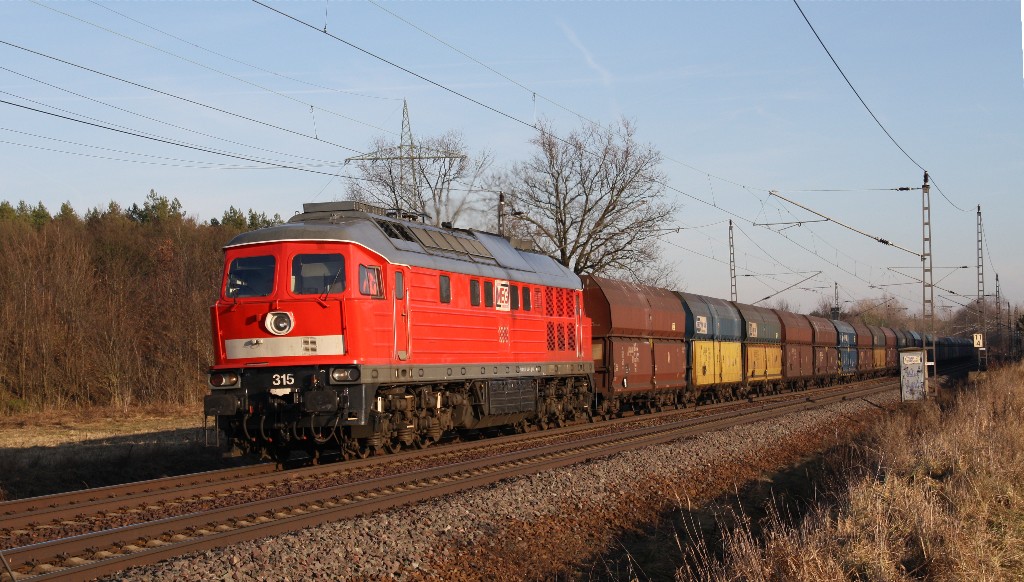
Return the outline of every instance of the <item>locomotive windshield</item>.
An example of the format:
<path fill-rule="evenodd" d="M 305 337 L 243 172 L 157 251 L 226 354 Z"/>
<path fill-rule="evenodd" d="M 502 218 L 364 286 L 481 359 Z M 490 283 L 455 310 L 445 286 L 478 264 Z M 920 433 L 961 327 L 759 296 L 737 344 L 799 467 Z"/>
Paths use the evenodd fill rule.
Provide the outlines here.
<path fill-rule="evenodd" d="M 273 283 L 275 267 L 275 257 L 269 256 L 241 257 L 234 259 L 231 263 L 226 284 L 225 295 L 230 298 L 263 297 L 270 295 L 273 289 Z"/>
<path fill-rule="evenodd" d="M 291 284 L 292 292 L 296 294 L 305 294 L 322 295 L 340 293 L 345 290 L 344 257 L 340 254 L 301 254 L 295 256 L 292 263 Z"/>

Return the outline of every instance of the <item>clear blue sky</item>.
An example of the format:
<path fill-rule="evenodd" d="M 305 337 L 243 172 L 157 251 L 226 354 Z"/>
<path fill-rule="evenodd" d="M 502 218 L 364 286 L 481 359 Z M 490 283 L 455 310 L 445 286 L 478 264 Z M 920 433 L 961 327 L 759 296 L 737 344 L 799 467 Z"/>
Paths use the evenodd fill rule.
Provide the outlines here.
<path fill-rule="evenodd" d="M 203 220 L 218 217 L 229 205 L 288 216 L 312 199 L 323 201 L 343 196 L 343 181 L 331 178 L 343 159 L 368 149 L 375 135 L 400 132 L 402 99 L 409 100 L 413 131 L 420 137 L 461 130 L 471 151 L 489 149 L 499 166 L 524 158 L 537 116 L 549 118 L 561 132 L 578 127 L 577 114 L 608 124 L 623 116 L 635 121 L 641 140 L 655 144 L 673 188 L 739 215 L 735 233 L 739 273 L 784 274 L 772 277 L 740 277 L 739 297 L 751 303 L 806 276 L 792 273 L 824 271 L 804 287 L 840 284 L 842 300 L 882 296 L 880 285 L 910 282 L 887 267 L 916 267 L 905 272 L 920 277 L 919 259 L 832 225 L 816 223 L 785 229 L 786 238 L 749 222 L 781 222 L 814 217 L 767 195 L 769 189 L 874 235 L 919 252 L 921 247 L 920 192 L 873 191 L 922 184 L 922 171 L 895 147 L 860 105 L 792 2 L 276 2 L 270 5 L 318 28 L 310 29 L 253 2 L 0 2 L 0 40 L 319 140 L 201 107 L 0 44 L 0 100 L 80 119 L 251 157 L 296 163 L 327 174 L 255 167 L 260 165 L 93 127 L 0 103 L 0 200 L 42 202 L 55 212 L 65 200 L 81 213 L 110 201 L 141 202 L 150 189 L 179 198 L 188 212 Z M 981 203 L 987 233 L 986 291 L 993 292 L 998 271 L 1005 300 L 1024 302 L 1024 84 L 1020 2 L 805 2 L 800 5 L 869 107 L 960 210 L 932 189 L 935 278 L 943 287 L 973 297 L 976 287 L 976 205 Z M 665 253 L 688 291 L 728 297 L 727 226 L 729 215 L 691 197 L 669 191 L 683 204 L 672 227 L 702 227 L 665 235 Z M 328 32 L 509 116 L 496 113 L 317 32 Z M 913 284 L 883 287 L 920 310 L 921 288 Z M 781 295 L 807 310 L 818 301 L 815 292 L 794 290 Z M 939 267 L 970 265 L 953 273 Z"/>

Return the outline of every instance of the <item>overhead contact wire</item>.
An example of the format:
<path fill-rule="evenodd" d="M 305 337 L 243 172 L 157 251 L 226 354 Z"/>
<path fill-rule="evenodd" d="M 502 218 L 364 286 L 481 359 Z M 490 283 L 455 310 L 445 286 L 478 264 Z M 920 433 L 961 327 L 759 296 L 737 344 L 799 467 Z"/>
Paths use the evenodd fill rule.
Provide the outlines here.
<path fill-rule="evenodd" d="M 222 75 L 250 86 L 306 106 L 314 107 L 312 104 L 269 88 L 247 80 L 161 48 L 78 17 L 43 4 L 35 0 L 29 0 L 37 5 L 77 21 L 132 42 L 218 74 Z M 396 133 L 371 124 L 321 107 L 316 108 L 345 120 L 363 125 L 370 128 L 387 133 Z"/>
<path fill-rule="evenodd" d="M 793 0 L 794 4 L 818 41 L 834 65 L 862 105 L 879 127 L 896 147 L 916 166 L 923 172 L 927 170 L 913 158 L 895 139 L 877 117 L 861 96 L 823 41 L 797 0 Z M 940 193 L 953 207 L 962 212 L 967 212 L 966 209 L 961 208 L 950 200 L 936 184 L 936 188 Z"/>
<path fill-rule="evenodd" d="M 235 145 L 275 154 L 325 163 L 331 163 L 329 161 L 258 147 L 181 126 L 149 116 L 96 99 L 47 82 L 1 66 L 0 69 L 71 95 L 132 115 L 170 127 L 198 135 L 214 139 Z M 25 98 L 19 98 L 42 105 L 42 103 Z M 55 107 L 49 106 L 60 111 L 70 112 Z M 0 91 L 2 93 L 15 96 L 6 92 Z M 84 115 L 80 117 L 89 118 Z"/>
<path fill-rule="evenodd" d="M 198 146 L 186 144 L 163 138 L 155 137 L 132 131 L 108 126 L 47 111 L 0 99 L 0 103 L 58 118 L 106 130 L 176 146 L 246 161 L 268 165 L 283 169 L 289 169 L 322 175 L 333 176 L 333 173 L 314 170 L 298 166 L 271 162 L 236 154 L 232 154 Z"/>
<path fill-rule="evenodd" d="M 106 73 L 53 56 L 30 49 L 4 40 L 0 40 L 1 44 L 70 66 L 83 70 L 168 97 L 231 116 L 295 135 L 330 145 L 359 154 L 365 153 L 353 148 L 325 140 L 315 138 L 307 134 L 226 110 L 183 97 Z"/>

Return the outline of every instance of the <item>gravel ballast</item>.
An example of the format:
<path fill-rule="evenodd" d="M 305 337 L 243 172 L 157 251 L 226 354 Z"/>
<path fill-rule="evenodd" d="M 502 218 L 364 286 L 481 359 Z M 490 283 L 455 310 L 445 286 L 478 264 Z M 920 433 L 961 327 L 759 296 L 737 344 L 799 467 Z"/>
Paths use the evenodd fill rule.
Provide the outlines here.
<path fill-rule="evenodd" d="M 895 390 L 889 394 L 833 404 L 823 409 L 794 413 L 780 419 L 750 424 L 508 481 L 411 506 L 192 555 L 118 573 L 112 580 L 190 580 L 443 579 L 447 580 L 542 579 L 578 569 L 587 570 L 589 561 L 603 554 L 620 533 L 645 525 L 667 509 L 701 503 L 847 439 L 851 433 L 899 401 Z"/>

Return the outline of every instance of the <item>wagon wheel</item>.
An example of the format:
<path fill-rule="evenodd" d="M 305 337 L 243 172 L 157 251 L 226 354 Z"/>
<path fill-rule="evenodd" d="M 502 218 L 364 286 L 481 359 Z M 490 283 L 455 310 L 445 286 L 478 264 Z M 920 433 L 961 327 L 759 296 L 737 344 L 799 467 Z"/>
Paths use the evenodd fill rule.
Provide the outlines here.
<path fill-rule="evenodd" d="M 310 444 L 307 448 L 307 453 L 309 457 L 310 463 L 314 466 L 320 465 L 320 448 L 314 444 Z"/>

